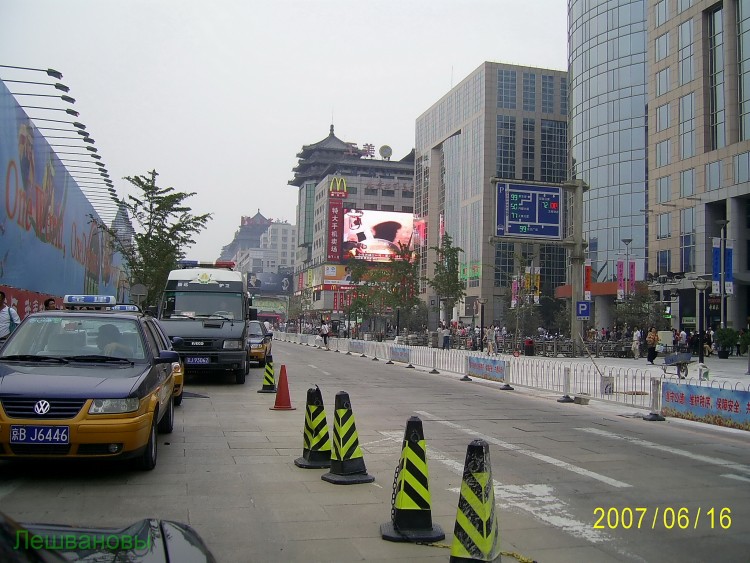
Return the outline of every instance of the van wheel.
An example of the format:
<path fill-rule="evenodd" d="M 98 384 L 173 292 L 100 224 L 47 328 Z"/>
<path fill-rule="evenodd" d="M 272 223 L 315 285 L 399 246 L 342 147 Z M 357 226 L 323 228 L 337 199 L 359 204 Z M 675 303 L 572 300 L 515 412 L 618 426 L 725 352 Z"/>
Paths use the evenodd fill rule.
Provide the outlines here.
<path fill-rule="evenodd" d="M 157 414 L 155 411 L 152 421 L 149 437 L 149 439 L 144 452 L 138 460 L 138 464 L 141 469 L 147 471 L 153 470 L 156 465 L 157 459 L 157 427 L 156 418 Z"/>
<path fill-rule="evenodd" d="M 172 397 L 169 401 L 167 408 L 167 410 L 158 424 L 158 432 L 166 434 L 172 433 L 173 429 L 174 421 L 174 398 Z"/>
<path fill-rule="evenodd" d="M 240 369 L 235 371 L 235 378 L 236 384 L 244 384 L 246 380 L 246 374 L 244 369 Z"/>

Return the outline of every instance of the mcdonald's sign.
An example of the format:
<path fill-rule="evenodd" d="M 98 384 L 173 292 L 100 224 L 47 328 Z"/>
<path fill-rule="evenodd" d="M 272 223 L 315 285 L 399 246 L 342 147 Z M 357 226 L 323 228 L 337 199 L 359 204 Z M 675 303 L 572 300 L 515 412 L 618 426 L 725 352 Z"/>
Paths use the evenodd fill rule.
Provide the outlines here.
<path fill-rule="evenodd" d="M 330 179 L 329 188 L 329 196 L 332 198 L 347 198 L 348 194 L 346 178 L 342 177 L 334 177 Z"/>

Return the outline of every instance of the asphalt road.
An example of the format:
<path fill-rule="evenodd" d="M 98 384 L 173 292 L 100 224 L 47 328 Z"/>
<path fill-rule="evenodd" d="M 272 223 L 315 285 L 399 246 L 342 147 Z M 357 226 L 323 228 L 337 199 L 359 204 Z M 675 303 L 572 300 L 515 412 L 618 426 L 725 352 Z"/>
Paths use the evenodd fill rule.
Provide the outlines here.
<path fill-rule="evenodd" d="M 426 439 L 433 521 L 446 531 L 445 545 L 451 544 L 467 444 L 479 437 L 489 443 L 502 551 L 542 562 L 677 561 L 749 561 L 750 549 L 750 436 L 746 433 L 681 421 L 644 422 L 641 411 L 605 404 L 576 405 L 556 403 L 558 395 L 525 390 L 503 391 L 488 381 L 461 382 L 456 375 L 432 374 L 366 358 L 274 341 L 276 381 L 283 363 L 288 377 L 293 411 L 271 411 L 276 395 L 256 393 L 262 384 L 262 369 L 252 369 L 246 384 L 190 378 L 185 389 L 190 393 L 177 410 L 174 433 L 160 436 L 158 466 L 151 473 L 111 464 L 0 463 L 0 509 L 18 520 L 119 527 L 146 516 L 189 522 L 201 535 L 221 562 L 303 561 L 446 561 L 451 551 L 442 547 L 386 542 L 380 538 L 380 525 L 390 520 L 392 484 L 408 417 L 418 415 L 422 420 Z M 368 473 L 375 477 L 375 483 L 343 486 L 321 481 L 324 470 L 302 470 L 292 463 L 302 452 L 306 390 L 317 384 L 321 388 L 330 429 L 333 424 L 335 393 L 348 392 Z"/>

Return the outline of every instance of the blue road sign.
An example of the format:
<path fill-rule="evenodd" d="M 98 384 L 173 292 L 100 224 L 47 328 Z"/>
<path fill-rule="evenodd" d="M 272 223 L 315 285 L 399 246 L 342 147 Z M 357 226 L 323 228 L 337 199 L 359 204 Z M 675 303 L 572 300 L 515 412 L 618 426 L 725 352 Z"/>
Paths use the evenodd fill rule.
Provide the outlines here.
<path fill-rule="evenodd" d="M 576 301 L 576 314 L 577 320 L 590 320 L 591 303 L 590 301 Z"/>
<path fill-rule="evenodd" d="M 496 236 L 509 236 L 529 238 L 561 239 L 561 186 L 548 186 L 525 184 L 497 183 Z"/>

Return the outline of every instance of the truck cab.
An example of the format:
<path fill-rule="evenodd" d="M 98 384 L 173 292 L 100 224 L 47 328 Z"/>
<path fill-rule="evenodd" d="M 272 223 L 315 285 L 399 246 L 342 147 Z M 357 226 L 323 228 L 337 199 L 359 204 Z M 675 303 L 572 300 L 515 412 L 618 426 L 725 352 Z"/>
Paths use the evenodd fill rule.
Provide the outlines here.
<path fill-rule="evenodd" d="M 234 270 L 233 262 L 200 263 L 193 261 L 181 261 L 179 269 L 171 271 L 159 306 L 158 318 L 169 337 L 181 337 L 182 343 L 175 346 L 187 374 L 197 372 L 219 374 L 230 372 L 235 376 L 236 383 L 243 384 L 249 371 L 249 342 L 248 325 L 250 317 L 249 297 L 244 273 Z"/>

